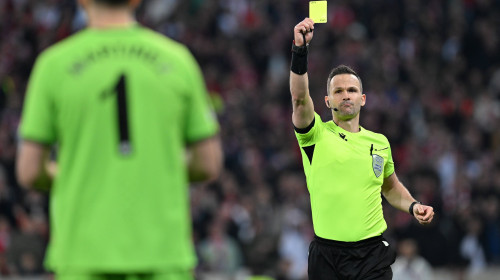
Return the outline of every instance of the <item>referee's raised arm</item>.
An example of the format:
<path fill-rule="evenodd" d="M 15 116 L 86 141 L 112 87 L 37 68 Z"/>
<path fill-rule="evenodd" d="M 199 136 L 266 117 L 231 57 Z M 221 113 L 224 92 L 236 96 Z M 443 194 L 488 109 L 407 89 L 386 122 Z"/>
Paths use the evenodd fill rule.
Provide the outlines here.
<path fill-rule="evenodd" d="M 309 93 L 307 67 L 308 46 L 313 36 L 314 23 L 310 18 L 306 18 L 294 27 L 294 40 L 292 46 L 292 56 L 290 78 L 290 91 L 292 96 L 293 112 L 292 119 L 293 123 L 296 128 L 305 128 L 310 125 L 314 118 L 314 106 Z"/>

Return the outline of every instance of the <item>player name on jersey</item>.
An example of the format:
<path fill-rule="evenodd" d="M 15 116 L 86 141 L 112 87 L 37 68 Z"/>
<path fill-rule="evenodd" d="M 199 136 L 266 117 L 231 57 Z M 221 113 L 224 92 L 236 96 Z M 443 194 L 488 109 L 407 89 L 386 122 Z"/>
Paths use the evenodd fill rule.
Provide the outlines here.
<path fill-rule="evenodd" d="M 73 62 L 69 70 L 72 75 L 77 75 L 84 71 L 89 65 L 107 59 L 121 57 L 128 59 L 135 58 L 154 67 L 156 71 L 162 73 L 168 71 L 168 65 L 164 62 L 161 61 L 158 50 L 147 48 L 141 45 L 129 44 L 125 44 L 118 42 L 117 43 L 102 45 L 89 51 L 84 55 Z"/>

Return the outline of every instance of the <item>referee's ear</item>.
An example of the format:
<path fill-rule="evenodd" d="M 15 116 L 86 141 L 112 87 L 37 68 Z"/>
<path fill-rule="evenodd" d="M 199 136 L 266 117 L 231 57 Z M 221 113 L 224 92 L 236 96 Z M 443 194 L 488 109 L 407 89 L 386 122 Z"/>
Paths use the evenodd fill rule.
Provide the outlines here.
<path fill-rule="evenodd" d="M 89 0 L 78 0 L 78 4 L 83 8 L 85 9 L 87 7 Z"/>
<path fill-rule="evenodd" d="M 130 0 L 129 4 L 131 7 L 131 8 L 135 10 L 142 1 L 143 0 Z"/>
<path fill-rule="evenodd" d="M 362 94 L 361 97 L 362 99 L 361 104 L 362 108 L 366 103 L 366 94 Z"/>

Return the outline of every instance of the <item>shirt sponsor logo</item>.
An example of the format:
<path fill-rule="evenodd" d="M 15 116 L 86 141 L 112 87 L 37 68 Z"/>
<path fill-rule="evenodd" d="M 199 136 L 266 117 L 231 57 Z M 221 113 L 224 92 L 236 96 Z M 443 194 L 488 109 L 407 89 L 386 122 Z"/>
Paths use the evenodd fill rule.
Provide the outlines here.
<path fill-rule="evenodd" d="M 374 173 L 377 178 L 381 175 L 383 171 L 384 161 L 383 157 L 380 156 L 375 154 L 372 154 L 372 165 Z"/>

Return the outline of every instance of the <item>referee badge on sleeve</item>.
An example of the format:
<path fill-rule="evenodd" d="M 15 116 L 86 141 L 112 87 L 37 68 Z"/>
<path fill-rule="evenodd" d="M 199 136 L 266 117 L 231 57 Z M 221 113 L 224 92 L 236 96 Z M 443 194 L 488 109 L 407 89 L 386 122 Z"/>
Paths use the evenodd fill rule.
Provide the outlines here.
<path fill-rule="evenodd" d="M 381 175 L 383 171 L 384 161 L 383 157 L 380 156 L 375 154 L 372 154 L 372 165 L 374 173 L 377 178 Z"/>

